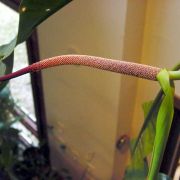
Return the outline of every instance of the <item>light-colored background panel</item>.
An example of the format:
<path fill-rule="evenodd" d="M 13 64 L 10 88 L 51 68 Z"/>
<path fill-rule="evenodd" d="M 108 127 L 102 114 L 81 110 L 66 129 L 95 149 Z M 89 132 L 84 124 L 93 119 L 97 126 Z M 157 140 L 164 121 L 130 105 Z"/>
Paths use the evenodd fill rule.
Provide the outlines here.
<path fill-rule="evenodd" d="M 113 73 L 77 66 L 65 66 L 43 71 L 43 82 L 45 94 L 46 109 L 49 124 L 54 125 L 56 136 L 61 136 L 61 140 L 66 144 L 69 149 L 73 149 L 79 160 L 87 163 L 86 159 L 90 154 L 94 154 L 91 163 L 93 167 L 93 173 L 97 178 L 105 180 L 111 179 L 113 168 L 116 137 L 117 129 L 117 125 L 119 118 L 119 95 L 121 84 L 121 75 Z M 40 43 L 41 57 L 48 57 L 57 55 L 74 53 L 94 55 L 113 58 L 122 59 L 124 34 L 124 25 L 126 10 L 126 1 L 110 1 L 106 0 L 102 1 L 88 1 L 78 0 L 71 3 L 44 23 L 38 30 Z"/>
<path fill-rule="evenodd" d="M 43 71 L 43 81 L 48 122 L 55 126 L 54 133 L 57 140 L 56 147 L 58 149 L 58 144 L 65 144 L 72 156 L 67 155 L 70 161 L 73 156 L 81 166 L 80 174 L 84 172 L 82 169 L 86 167 L 90 163 L 89 175 L 93 175 L 98 179 L 106 180 L 113 179 L 117 180 L 121 179 L 123 174 L 126 163 L 126 154 L 120 153 L 115 147 L 116 141 L 124 134 L 131 136 L 136 135 L 143 122 L 143 113 L 140 105 L 145 101 L 152 100 L 159 89 L 158 83 L 120 75 L 79 66 L 65 66 Z M 120 59 L 152 65 L 170 68 L 178 62 L 180 57 L 179 44 L 180 35 L 179 31 L 180 27 L 178 20 L 180 16 L 179 10 L 180 4 L 178 0 L 171 2 L 167 0 L 126 0 L 98 1 L 94 0 L 90 1 L 76 0 L 71 3 L 42 24 L 38 30 L 39 34 L 41 57 L 44 58 L 64 54 L 86 54 L 112 58 Z M 93 157 L 89 162 L 88 157 L 94 153 Z M 56 154 L 52 154 L 52 158 L 56 159 Z M 180 89 L 177 85 L 177 94 Z M 54 137 L 49 133 L 50 139 Z M 50 144 L 52 151 L 54 146 Z"/>
<path fill-rule="evenodd" d="M 146 8 L 147 0 L 127 0 L 127 5 L 125 25 L 124 33 L 123 48 L 123 52 L 122 59 L 130 61 L 139 63 L 141 62 L 141 58 L 143 43 L 143 38 L 145 19 L 146 12 Z M 133 116 L 137 90 L 137 83 L 138 79 L 134 77 L 128 76 L 121 76 L 121 84 L 119 93 L 120 99 L 118 107 L 119 107 L 119 119 L 117 127 L 116 142 L 125 134 L 130 138 L 132 133 L 131 134 L 132 129 L 130 127 L 132 123 Z M 114 158 L 113 179 L 122 179 L 123 177 L 124 171 L 126 167 L 126 161 L 129 151 L 124 151 L 123 153 L 116 149 Z M 138 125 L 139 123 L 137 120 L 136 122 Z"/>
<path fill-rule="evenodd" d="M 180 23 L 177 21 L 180 17 L 180 13 L 178 9 L 180 8 L 180 1 L 176 0 L 172 2 L 167 0 L 163 1 L 164 0 L 148 0 L 147 2 L 146 17 L 144 31 L 142 58 L 141 63 L 148 64 L 161 67 L 170 69 L 179 62 L 180 58 L 180 53 L 179 49 L 180 45 Z M 141 108 L 140 108 L 142 103 L 153 99 L 159 88 L 158 83 L 138 79 L 138 85 L 136 98 L 136 102 L 132 127 L 133 134 L 137 134 L 141 124 L 137 123 L 143 119 L 143 114 Z M 179 94 L 180 92 L 180 86 L 178 82 L 176 84 L 176 93 Z"/>

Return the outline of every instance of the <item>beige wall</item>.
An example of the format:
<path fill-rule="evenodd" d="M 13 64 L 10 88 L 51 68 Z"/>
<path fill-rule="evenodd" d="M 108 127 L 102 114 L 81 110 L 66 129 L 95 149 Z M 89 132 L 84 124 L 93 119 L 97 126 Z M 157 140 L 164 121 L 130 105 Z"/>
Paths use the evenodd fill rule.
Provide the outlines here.
<path fill-rule="evenodd" d="M 54 134 L 49 132 L 50 140 L 56 139 L 56 144 L 51 143 L 51 147 L 59 152 L 59 144 L 65 144 L 67 147 L 75 165 L 79 162 L 88 172 L 101 180 L 112 179 L 117 180 L 121 179 L 125 165 L 127 153 L 120 153 L 115 147 L 116 141 L 124 134 L 134 136 L 142 125 L 143 119 L 141 104 L 145 101 L 152 100 L 159 87 L 158 83 L 101 71 L 79 66 L 65 66 L 43 71 L 43 82 L 45 94 L 45 99 L 48 123 L 55 126 Z M 180 24 L 178 20 L 180 17 L 180 2 L 177 0 L 173 1 L 163 0 L 105 0 L 101 1 L 93 0 L 89 1 L 81 0 L 75 0 L 67 6 L 43 23 L 38 30 L 39 35 L 41 58 L 64 54 L 86 54 L 121 59 L 153 65 L 157 66 L 170 68 L 179 61 L 180 53 L 179 49 L 180 41 Z M 79 178 L 84 173 L 84 169 L 80 169 Z M 54 162 L 58 163 L 57 157 L 54 157 Z M 177 93 L 179 92 L 180 86 L 178 86 Z"/>
<path fill-rule="evenodd" d="M 91 161 L 89 171 L 99 178 L 104 180 L 112 178 L 114 159 L 114 155 L 118 121 L 121 120 L 119 113 L 119 109 L 124 107 L 119 107 L 121 80 L 121 75 L 83 67 L 75 66 L 50 69 L 43 72 L 43 78 L 47 116 L 49 124 L 55 125 L 55 130 L 56 135 L 61 137 L 59 144 L 64 142 L 68 147 L 83 164 L 87 166 L 88 157 L 94 153 L 94 157 Z M 117 0 L 110 1 L 106 0 L 102 1 L 91 0 L 91 1 L 78 0 L 73 2 L 48 20 L 39 28 L 39 34 L 41 57 L 43 58 L 57 55 L 74 53 L 85 54 L 121 59 L 123 55 L 123 48 L 126 7 L 126 1 L 122 0 L 116 1 Z"/>
<path fill-rule="evenodd" d="M 180 24 L 178 20 L 180 17 L 180 10 L 179 12 L 180 5 L 180 1 L 176 0 L 175 1 L 161 0 L 148 0 L 146 13 L 146 17 L 144 33 L 142 56 L 141 63 L 148 64 L 170 69 L 179 62 L 180 58 Z M 140 127 L 141 123 L 138 123 L 139 120 L 143 119 L 143 114 L 140 107 L 143 102 L 147 101 L 152 100 L 159 88 L 159 85 L 155 82 L 151 82 L 144 80 L 138 79 L 138 87 L 136 99 L 136 103 L 134 117 L 134 121 L 132 125 L 132 129 L 134 130 L 133 134 L 137 134 L 137 131 Z M 177 94 L 180 94 L 180 86 L 176 83 L 177 88 L 176 91 Z"/>
<path fill-rule="evenodd" d="M 140 62 L 141 60 L 143 37 L 145 19 L 146 7 L 146 0 L 128 0 L 127 3 L 126 17 L 124 34 L 123 53 L 122 59 L 125 60 L 136 62 Z M 136 98 L 137 82 L 138 79 L 133 77 L 127 76 L 122 76 L 121 79 L 121 85 L 119 93 L 120 98 L 119 99 L 119 114 L 116 139 L 118 140 L 122 135 L 123 134 L 127 134 L 130 138 L 131 134 L 131 129 L 130 127 L 132 122 L 135 103 Z M 126 160 L 127 156 L 127 152 L 120 153 L 116 148 L 116 150 L 114 158 L 114 169 L 113 178 L 116 179 L 121 179 L 123 175 Z"/>

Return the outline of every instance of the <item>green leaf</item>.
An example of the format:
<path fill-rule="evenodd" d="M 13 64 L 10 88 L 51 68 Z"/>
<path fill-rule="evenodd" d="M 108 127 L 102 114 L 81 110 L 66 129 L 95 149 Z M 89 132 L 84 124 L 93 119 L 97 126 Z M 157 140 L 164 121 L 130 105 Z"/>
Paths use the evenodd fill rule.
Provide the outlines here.
<path fill-rule="evenodd" d="M 15 144 L 13 142 L 9 141 L 8 142 L 4 140 L 3 141 L 0 147 L 1 151 L 0 157 L 1 159 L 1 164 L 2 162 L 1 166 L 5 167 L 3 168 L 8 168 L 15 162 L 16 158 L 15 154 L 13 154 L 13 148 L 16 146 L 14 146 Z"/>
<path fill-rule="evenodd" d="M 143 167 L 139 168 L 135 168 L 133 167 L 132 169 L 132 166 L 129 166 L 126 170 L 123 180 L 145 180 L 147 175 L 147 170 L 144 170 L 144 168 L 145 164 L 144 163 Z"/>
<path fill-rule="evenodd" d="M 0 76 L 4 75 L 6 70 L 6 67 L 4 63 L 0 63 Z"/>
<path fill-rule="evenodd" d="M 141 148 L 141 141 L 147 142 L 146 141 L 143 136 L 144 136 L 145 133 L 146 135 L 145 131 L 150 131 L 145 129 L 150 128 L 151 130 L 153 126 L 154 128 L 156 121 L 157 115 L 162 99 L 163 93 L 161 90 L 156 97 L 154 101 L 147 104 L 146 102 L 143 106 L 144 113 L 145 119 L 145 120 L 138 136 L 137 141 L 136 141 L 132 151 L 132 154 L 134 154 L 137 149 L 140 148 Z M 154 130 L 153 131 L 154 133 Z M 150 132 L 151 134 L 151 131 Z"/>
<path fill-rule="evenodd" d="M 141 135 L 138 140 L 131 141 L 132 152 L 131 155 L 131 162 L 127 169 L 126 170 L 124 178 L 126 180 L 145 180 L 148 174 L 148 164 L 146 158 L 152 151 L 154 142 L 155 132 L 155 125 L 157 114 L 159 107 L 159 102 L 155 108 L 154 108 L 153 104 L 155 104 L 151 101 L 143 104 L 144 116 L 146 117 L 146 121 L 148 122 L 142 132 Z M 134 151 L 134 144 L 136 144 L 136 148 Z M 148 113 L 151 112 L 151 114 Z M 153 111 L 152 109 L 153 107 Z"/>
<path fill-rule="evenodd" d="M 147 164 L 144 164 L 142 163 L 146 156 L 152 151 L 154 138 L 155 136 L 154 126 L 156 123 L 157 116 L 164 94 L 162 90 L 161 89 L 153 102 L 145 103 L 143 104 L 143 108 L 145 117 L 146 117 L 143 125 L 137 139 L 133 144 L 131 155 L 132 155 L 131 159 L 131 163 L 126 170 L 124 179 L 128 180 L 132 179 L 135 180 L 139 178 L 139 174 L 141 171 L 141 176 L 143 180 L 143 173 L 144 175 L 147 168 Z M 174 71 L 176 71 L 180 69 L 180 63 L 173 68 Z M 162 176 L 160 175 L 158 176 L 162 178 Z M 135 160 L 138 159 L 139 159 L 139 161 Z M 141 168 L 140 170 L 140 166 L 141 164 Z M 145 175 L 144 178 L 145 179 L 146 179 Z M 141 153 L 141 157 L 140 155 Z"/>
<path fill-rule="evenodd" d="M 70 0 L 29 0 L 22 0 L 19 10 L 20 14 L 19 30 L 17 38 L 17 44 L 18 44 L 26 40 L 32 32 L 34 28 L 50 16 L 70 2 L 73 0 Z"/>
<path fill-rule="evenodd" d="M 153 108 L 153 113 L 152 111 L 151 116 L 148 116 L 149 117 L 147 125 L 142 133 L 140 140 L 139 138 L 139 143 L 136 150 L 137 152 L 138 148 L 141 152 L 144 158 L 148 156 L 152 151 L 154 142 L 155 134 L 156 132 L 155 127 L 157 115 L 158 109 L 159 111 L 159 106 L 161 101 L 158 101 L 156 106 L 154 108 L 153 103 L 153 101 L 151 101 L 143 104 L 144 117 L 145 116 L 146 118 L 151 109 Z"/>
<path fill-rule="evenodd" d="M 11 54 L 12 54 L 13 51 L 16 45 L 17 38 L 14 38 L 10 43 L 0 46 L 0 60 L 4 60 Z"/>
<path fill-rule="evenodd" d="M 145 112 L 144 112 L 145 118 L 145 120 L 138 136 L 137 140 L 134 145 L 132 152 L 132 155 L 136 150 L 137 146 L 140 146 L 140 142 L 142 138 L 143 134 L 145 130 L 153 119 L 154 119 L 155 122 L 157 118 L 152 116 L 157 116 L 158 110 L 160 106 L 162 99 L 163 95 L 163 91 L 161 90 L 160 90 L 157 95 L 151 106 L 150 110 Z M 176 71 L 180 69 L 180 64 L 178 64 L 171 70 Z M 144 111 L 146 111 L 145 110 L 143 107 Z"/>
<path fill-rule="evenodd" d="M 139 148 L 139 151 L 136 151 L 133 157 L 132 157 L 130 165 L 128 166 L 125 172 L 124 178 L 122 179 L 127 180 L 145 180 L 146 176 L 147 178 L 148 170 L 148 164 L 146 158 L 143 157 L 142 153 Z M 131 142 L 131 148 L 133 145 L 133 139 Z"/>
<path fill-rule="evenodd" d="M 174 88 L 172 83 L 170 83 L 168 71 L 164 69 L 165 70 L 161 70 L 159 74 L 158 73 L 157 78 L 160 84 L 164 94 L 164 98 L 163 99 L 158 113 L 156 125 L 156 133 L 153 150 L 152 158 L 149 172 L 148 177 L 149 180 L 152 180 L 157 179 L 158 174 L 163 155 L 166 144 L 168 137 L 172 121 L 174 112 L 174 104 L 173 100 L 174 96 Z"/>
<path fill-rule="evenodd" d="M 13 66 L 14 53 L 11 54 L 11 55 L 6 58 L 3 62 L 1 60 L 0 64 L 0 68 L 1 67 L 3 72 L 2 72 L 1 76 L 5 74 L 8 74 L 12 72 Z M 0 91 L 6 86 L 9 81 L 3 81 L 5 82 L 0 82 Z"/>
<path fill-rule="evenodd" d="M 16 37 L 9 43 L 5 45 L 0 46 L 0 60 L 6 59 L 13 51 L 16 46 L 26 40 L 31 34 L 36 27 L 42 22 L 61 8 L 65 6 L 67 4 L 73 0 L 54 0 L 56 1 L 48 0 L 22 0 L 22 1 L 19 8 L 20 17 L 19 24 L 18 33 Z"/>
<path fill-rule="evenodd" d="M 65 6 L 67 4 L 73 0 L 26 0 L 22 0 L 22 1 L 19 8 L 20 18 L 19 22 L 19 26 L 17 35 L 10 43 L 0 46 L 0 61 L 2 61 L 3 60 L 7 70 L 5 74 L 11 73 L 12 71 L 13 63 L 13 59 L 9 62 L 6 58 L 11 55 L 17 45 L 27 40 L 27 39 L 31 34 L 36 27 L 42 22 L 61 8 Z M 6 82 L 2 84 L 0 84 L 0 90 L 8 83 Z"/>

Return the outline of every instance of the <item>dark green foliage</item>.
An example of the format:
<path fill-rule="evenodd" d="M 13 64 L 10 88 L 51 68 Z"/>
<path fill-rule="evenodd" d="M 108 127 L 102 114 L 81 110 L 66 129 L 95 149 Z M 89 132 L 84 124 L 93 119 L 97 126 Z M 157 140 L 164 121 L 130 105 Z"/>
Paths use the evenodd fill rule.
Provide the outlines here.
<path fill-rule="evenodd" d="M 158 176 L 158 180 L 172 180 L 172 178 L 171 178 L 165 174 L 161 173 L 159 173 Z"/>
<path fill-rule="evenodd" d="M 32 147 L 28 147 L 23 153 L 23 159 L 15 163 L 12 169 L 13 169 L 13 173 L 18 180 L 30 180 L 34 179 L 43 180 L 60 180 L 62 179 L 60 175 L 55 171 L 51 169 L 47 160 L 40 148 Z"/>
<path fill-rule="evenodd" d="M 164 176 L 158 176 L 161 162 L 169 133 L 173 117 L 174 111 L 174 105 L 173 101 L 174 95 L 174 87 L 172 82 L 170 81 L 168 72 L 164 69 L 158 74 L 157 78 L 161 86 L 162 90 L 158 94 L 154 101 L 154 102 L 144 104 L 143 106 L 145 117 L 145 121 L 143 126 L 135 143 L 133 143 L 131 163 L 127 169 L 125 175 L 124 179 L 130 179 L 134 180 L 139 179 L 145 180 L 148 177 L 149 180 L 153 180 Z M 147 163 L 146 159 L 151 153 L 152 151 L 152 156 L 150 164 L 149 168 Z"/>
<path fill-rule="evenodd" d="M 73 0 L 60 0 L 56 1 L 48 0 L 22 0 L 19 10 L 20 14 L 19 30 L 17 38 L 17 44 L 18 44 L 26 40 L 32 32 L 34 28 L 50 16 L 70 2 Z"/>
<path fill-rule="evenodd" d="M 38 25 L 50 16 L 73 0 L 60 0 L 56 1 L 48 0 L 22 0 L 19 9 L 19 14 L 20 16 L 18 32 L 17 34 L 10 43 L 0 46 L 0 75 L 8 74 L 12 72 L 13 66 L 13 52 L 15 47 L 19 44 L 27 40 L 27 39 Z M 11 112 L 12 112 L 14 107 L 14 103 L 12 99 L 8 87 L 4 88 L 8 82 L 1 82 L 0 85 L 0 144 L 0 178 L 4 178 L 7 179 L 7 175 L 11 176 L 10 169 L 17 160 L 18 154 L 18 145 L 19 141 L 18 136 L 19 131 L 11 126 L 17 121 L 19 121 L 19 117 L 14 116 Z M 14 177 L 12 176 L 11 180 Z M 54 174 L 51 175 L 54 176 Z"/>
<path fill-rule="evenodd" d="M 67 4 L 73 0 L 58 0 L 54 1 L 50 0 L 22 0 L 19 9 L 20 20 L 19 21 L 19 27 L 17 35 L 10 43 L 0 46 L 0 68 L 1 72 L 6 72 L 3 74 L 8 74 L 12 72 L 13 62 L 13 58 L 10 59 L 8 58 L 12 53 L 17 45 L 27 40 L 27 39 L 38 25 Z M 0 90 L 8 83 L 4 82 L 0 84 Z M 5 64 L 2 64 L 2 60 L 3 62 Z"/>
<path fill-rule="evenodd" d="M 12 115 L 11 113 L 14 106 L 14 102 L 13 101 L 11 98 L 10 93 L 8 88 L 5 88 L 0 94 L 0 139 L 0 172 L 6 173 L 9 172 L 10 169 L 13 164 L 17 159 L 18 155 L 18 146 L 19 140 L 18 135 L 19 131 L 11 126 L 16 122 L 19 121 L 19 117 Z"/>

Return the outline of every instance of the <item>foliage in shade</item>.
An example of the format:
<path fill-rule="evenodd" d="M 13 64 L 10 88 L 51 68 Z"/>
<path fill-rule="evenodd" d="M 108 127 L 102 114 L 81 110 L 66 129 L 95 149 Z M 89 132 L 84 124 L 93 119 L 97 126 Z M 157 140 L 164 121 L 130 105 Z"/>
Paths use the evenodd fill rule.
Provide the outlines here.
<path fill-rule="evenodd" d="M 174 88 L 173 84 L 170 80 L 168 71 L 164 69 L 158 74 L 157 78 L 160 84 L 162 89 L 157 96 L 153 102 L 145 103 L 143 106 L 144 114 L 146 118 L 142 128 L 137 139 L 133 144 L 132 149 L 132 153 L 131 163 L 126 170 L 124 179 L 128 180 L 132 179 L 133 180 L 140 179 L 145 180 L 148 174 L 148 180 L 161 179 L 165 177 L 158 174 L 164 151 L 169 133 L 173 117 L 174 109 L 174 105 L 173 101 L 174 95 Z M 150 165 L 150 168 L 148 168 L 146 158 L 152 151 L 152 157 Z M 141 171 L 141 179 L 139 174 Z"/>
<path fill-rule="evenodd" d="M 172 178 L 171 178 L 165 174 L 161 173 L 159 173 L 158 176 L 158 180 L 172 180 Z"/>
<path fill-rule="evenodd" d="M 154 141 L 155 132 L 155 128 L 156 124 L 157 115 L 160 105 L 162 101 L 163 94 L 162 90 L 160 90 L 157 95 L 154 101 L 148 102 L 143 104 L 143 108 L 145 120 L 138 136 L 137 139 L 134 144 L 132 152 L 132 156 L 135 152 L 135 151 L 141 148 L 141 141 L 147 142 L 146 141 L 146 139 L 143 140 L 143 138 L 144 134 L 148 134 L 145 132 L 148 131 L 147 129 L 154 127 L 152 132 L 154 133 L 153 138 L 151 141 Z M 151 151 L 153 147 L 153 146 L 151 143 Z"/>
<path fill-rule="evenodd" d="M 14 61 L 13 63 L 14 55 L 14 53 L 13 53 L 4 60 L 6 61 L 0 62 L 0 71 L 1 75 L 8 74 L 12 72 L 13 68 Z M 1 82 L 0 85 L 0 91 L 7 85 L 8 81 L 3 81 L 5 82 Z"/>
<path fill-rule="evenodd" d="M 174 112 L 174 87 L 173 82 L 170 81 L 168 71 L 164 69 L 157 75 L 157 78 L 160 84 L 164 94 L 164 98 L 163 99 L 158 113 L 156 125 L 156 133 L 155 137 L 151 163 L 149 171 L 148 179 L 151 180 L 156 179 L 158 174 L 163 155 L 167 141 L 171 126 L 173 118 Z"/>
<path fill-rule="evenodd" d="M 19 21 L 19 26 L 17 35 L 10 43 L 0 46 L 0 69 L 4 69 L 5 74 L 8 74 L 12 72 L 13 64 L 13 57 L 10 61 L 7 57 L 11 55 L 17 45 L 27 40 L 27 39 L 38 25 L 67 4 L 73 0 L 60 0 L 56 1 L 48 0 L 22 0 L 19 9 L 20 20 Z M 7 82 L 3 82 L 0 86 L 0 91 L 7 83 Z M 3 62 L 5 64 L 2 64 L 2 60 Z"/>
<path fill-rule="evenodd" d="M 0 67 L 0 76 L 3 76 L 5 74 L 6 66 L 2 63 Z"/>
<path fill-rule="evenodd" d="M 126 170 L 126 172 L 124 178 L 126 180 L 143 180 L 147 177 L 148 173 L 148 168 L 147 157 L 152 151 L 154 142 L 155 132 L 155 126 L 157 115 L 158 109 L 159 111 L 160 102 L 159 100 L 158 103 L 153 103 L 156 102 L 158 101 L 156 99 L 154 102 L 153 101 L 147 102 L 143 104 L 143 108 L 146 125 L 141 129 L 141 132 L 138 138 L 139 139 L 133 140 L 131 142 L 131 152 L 132 156 L 131 163 Z M 152 113 L 148 113 L 152 111 Z M 155 106 L 152 105 L 156 104 L 155 105 Z M 155 98 L 158 99 L 160 98 Z M 136 149 L 135 147 L 136 145 Z"/>
<path fill-rule="evenodd" d="M 16 129 L 11 126 L 18 121 L 19 121 L 19 117 L 17 116 L 12 115 L 11 112 L 14 106 L 14 103 L 10 96 L 10 94 L 9 89 L 5 88 L 0 92 L 0 136 L 0 171 L 4 170 L 4 171 L 8 170 L 17 159 L 17 149 L 18 135 L 19 131 Z"/>
<path fill-rule="evenodd" d="M 140 150 L 136 151 L 134 156 L 133 156 L 131 160 L 131 164 L 127 167 L 124 177 L 124 180 L 143 180 L 147 177 L 148 171 L 148 165 L 146 157 L 143 157 L 143 156 Z M 134 142 L 132 139 L 131 143 L 131 147 L 133 147 Z"/>
<path fill-rule="evenodd" d="M 17 38 L 17 44 L 18 44 L 26 40 L 32 32 L 35 27 L 37 26 L 46 19 L 60 9 L 73 0 L 54 0 L 56 1 L 48 0 L 23 0 L 19 8 L 20 16 L 19 28 L 19 32 Z"/>

